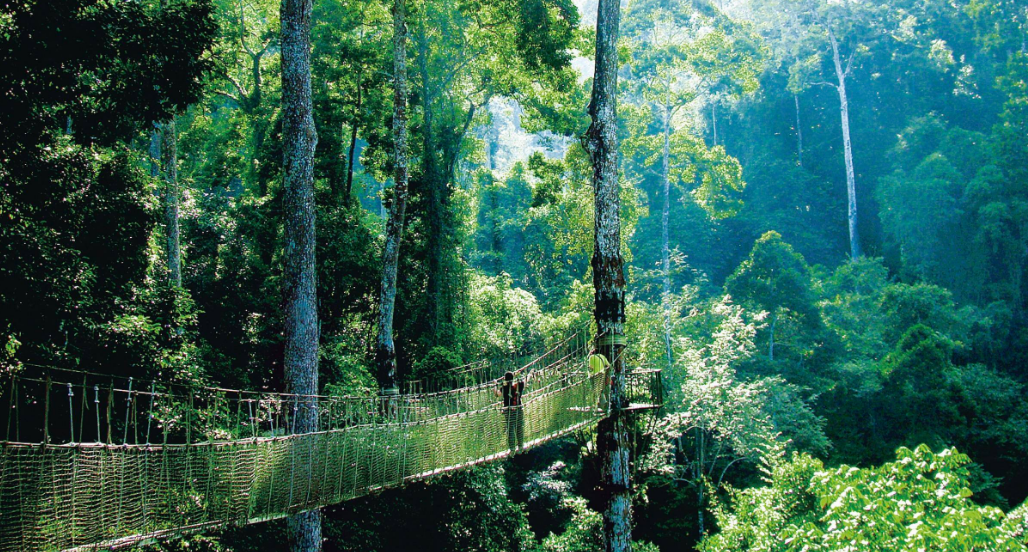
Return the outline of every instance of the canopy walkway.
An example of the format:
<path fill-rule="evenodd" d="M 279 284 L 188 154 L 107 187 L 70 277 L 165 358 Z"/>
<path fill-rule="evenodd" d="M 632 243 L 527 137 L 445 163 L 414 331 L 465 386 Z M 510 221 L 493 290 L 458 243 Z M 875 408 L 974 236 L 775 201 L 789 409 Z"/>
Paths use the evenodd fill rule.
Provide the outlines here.
<path fill-rule="evenodd" d="M 258 523 L 509 456 L 513 448 L 529 448 L 590 425 L 606 415 L 607 373 L 590 374 L 585 363 L 589 339 L 580 331 L 519 368 L 517 376 L 529 382 L 520 412 L 504 407 L 497 395 L 498 381 L 483 375 L 497 372 L 485 362 L 456 372 L 468 385 L 447 391 L 410 393 L 389 397 L 301 396 L 149 382 L 54 369 L 34 378 L 25 373 L 9 377 L 0 394 L 6 438 L 0 444 L 0 551 L 110 550 L 235 524 Z M 656 407 L 660 401 L 660 373 L 654 370 L 633 372 L 628 379 L 634 409 Z M 290 431 L 298 410 L 317 407 L 320 431 L 308 433 Z"/>

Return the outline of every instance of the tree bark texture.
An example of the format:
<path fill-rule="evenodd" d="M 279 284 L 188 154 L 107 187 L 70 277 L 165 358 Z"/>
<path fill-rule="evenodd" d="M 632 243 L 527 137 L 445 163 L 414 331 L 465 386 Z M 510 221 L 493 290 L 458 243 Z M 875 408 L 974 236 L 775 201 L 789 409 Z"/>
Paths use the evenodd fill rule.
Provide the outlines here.
<path fill-rule="evenodd" d="M 166 233 L 166 252 L 168 268 L 168 277 L 169 285 L 180 288 L 182 284 L 179 211 L 179 190 L 177 176 L 177 130 L 174 118 L 162 125 L 161 139 L 162 143 L 161 151 L 164 170 L 164 209 Z"/>
<path fill-rule="evenodd" d="M 316 237 L 313 180 L 313 160 L 317 139 L 313 116 L 310 63 L 310 33 L 312 0 L 281 0 L 281 55 L 282 63 L 284 203 L 285 225 L 284 281 L 285 309 L 285 374 L 290 392 L 300 395 L 315 395 L 318 391 L 318 358 L 319 328 L 316 291 L 315 252 Z M 292 552 L 316 552 L 321 550 L 321 511 L 314 510 L 293 516 L 288 520 L 289 540 Z M 318 406 L 315 398 L 301 399 L 295 403 L 295 431 L 301 433 L 313 432 L 318 430 Z"/>
<path fill-rule="evenodd" d="M 846 82 L 850 69 L 849 63 L 844 69 L 840 54 L 838 42 L 833 32 L 829 29 L 829 38 L 833 53 L 833 59 L 838 81 L 837 89 L 839 96 L 847 184 L 848 202 L 848 220 L 851 254 L 851 259 L 858 259 L 861 255 L 860 241 L 859 237 L 855 174 L 850 133 L 850 124 L 848 100 Z"/>
<path fill-rule="evenodd" d="M 621 354 L 624 344 L 625 300 L 625 282 L 621 252 L 617 121 L 616 98 L 618 61 L 617 44 L 621 2 L 617 0 L 600 0 L 598 8 L 595 73 L 589 112 L 592 121 L 584 140 L 594 168 L 593 180 L 595 191 L 595 237 L 592 263 L 595 294 L 595 319 L 598 328 L 597 349 L 611 361 L 610 415 L 599 424 L 597 440 L 602 464 L 602 480 L 607 498 L 603 519 L 605 551 L 614 552 L 631 551 L 631 515 L 627 403 L 624 360 Z"/>
<path fill-rule="evenodd" d="M 393 0 L 394 94 L 393 131 L 394 141 L 394 196 L 387 223 L 380 297 L 380 311 L 376 358 L 379 382 L 384 391 L 396 393 L 396 351 L 393 333 L 393 327 L 398 261 L 408 193 L 409 167 L 407 116 L 407 54 L 406 50 L 407 30 L 405 18 L 406 0 Z"/>

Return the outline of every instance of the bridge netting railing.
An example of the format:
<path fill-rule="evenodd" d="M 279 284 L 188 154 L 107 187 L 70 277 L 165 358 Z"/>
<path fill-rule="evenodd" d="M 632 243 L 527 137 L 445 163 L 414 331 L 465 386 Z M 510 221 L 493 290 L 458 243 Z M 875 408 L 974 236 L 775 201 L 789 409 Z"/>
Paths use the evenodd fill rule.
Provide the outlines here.
<path fill-rule="evenodd" d="M 484 353 L 484 357 L 472 362 L 406 382 L 404 389 L 407 394 L 433 393 L 475 386 L 496 381 L 503 376 L 506 371 L 520 373 L 538 366 L 545 366 L 558 362 L 569 351 L 583 351 L 591 337 L 591 323 L 565 332 L 570 336 L 542 347 L 541 350 L 514 350 L 503 353 Z"/>
<path fill-rule="evenodd" d="M 0 444 L 0 551 L 96 550 L 126 547 L 146 541 L 232 524 L 253 523 L 343 501 L 381 489 L 495 459 L 589 425 L 605 415 L 606 373 L 590 374 L 585 365 L 589 338 L 577 332 L 517 371 L 529 383 L 521 409 L 502 408 L 496 380 L 444 392 L 380 397 L 317 397 L 166 385 L 56 370 L 36 378 L 25 373 L 9 377 L 0 393 L 0 428 L 6 437 Z M 299 410 L 316 403 L 319 413 L 319 432 L 296 433 L 293 423 Z"/>

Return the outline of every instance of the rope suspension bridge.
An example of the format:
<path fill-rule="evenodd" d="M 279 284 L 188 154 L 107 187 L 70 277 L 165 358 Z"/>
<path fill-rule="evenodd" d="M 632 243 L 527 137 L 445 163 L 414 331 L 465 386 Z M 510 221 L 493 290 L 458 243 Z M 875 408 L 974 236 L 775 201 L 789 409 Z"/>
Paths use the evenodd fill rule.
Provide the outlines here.
<path fill-rule="evenodd" d="M 35 376 L 25 372 L 10 376 L 0 389 L 0 428 L 6 432 L 0 447 L 0 552 L 113 550 L 223 527 L 271 520 L 506 457 L 520 448 L 530 448 L 596 423 L 607 414 L 607 373 L 588 370 L 589 333 L 581 329 L 515 369 L 516 377 L 529 381 L 518 413 L 523 429 L 513 443 L 511 409 L 505 408 L 497 394 L 505 363 L 479 362 L 452 371 L 398 395 L 349 397 L 294 395 L 148 382 L 53 368 Z M 628 375 L 631 409 L 657 408 L 663 398 L 659 370 L 637 370 Z M 294 431 L 297 414 L 308 408 L 317 409 L 318 431 L 303 433 Z"/>

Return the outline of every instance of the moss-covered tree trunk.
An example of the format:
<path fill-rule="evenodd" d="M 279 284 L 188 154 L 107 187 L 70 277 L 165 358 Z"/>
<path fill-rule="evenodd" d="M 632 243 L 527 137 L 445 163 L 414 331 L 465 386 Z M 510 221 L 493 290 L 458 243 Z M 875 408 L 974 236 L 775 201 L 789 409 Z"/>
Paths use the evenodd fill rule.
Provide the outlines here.
<path fill-rule="evenodd" d="M 396 393 L 396 352 L 393 334 L 393 327 L 398 260 L 406 207 L 409 177 L 408 171 L 407 91 L 406 12 L 406 0 L 394 0 L 393 7 L 394 41 L 394 101 L 393 124 L 394 148 L 394 191 L 392 204 L 387 222 L 380 296 L 380 311 L 376 358 L 379 382 L 383 390 L 389 393 Z"/>
<path fill-rule="evenodd" d="M 616 50 L 620 15 L 620 0 L 600 0 L 598 8 L 595 74 L 589 111 L 592 121 L 585 138 L 585 145 L 590 155 L 594 169 L 593 180 L 595 192 L 595 236 L 592 263 L 595 294 L 595 318 L 598 328 L 597 348 L 611 361 L 610 415 L 598 425 L 598 442 L 602 465 L 602 479 L 607 497 L 603 526 L 605 549 L 611 552 L 631 551 L 631 509 L 625 366 L 623 357 L 625 312 L 625 281 L 621 251 L 617 121 L 616 100 L 618 62 Z"/>
<path fill-rule="evenodd" d="M 313 161 L 317 138 L 313 115 L 310 62 L 310 33 L 312 0 L 283 0 L 281 6 L 281 40 L 283 119 L 284 212 L 285 220 L 284 288 L 285 294 L 285 373 L 290 392 L 302 395 L 315 395 L 318 391 L 318 354 L 319 332 L 316 289 L 315 254 L 316 245 Z M 289 542 L 293 552 L 316 552 L 321 550 L 321 517 L 318 509 L 291 516 L 288 521 Z M 297 433 L 315 432 L 318 428 L 318 406 L 315 398 L 299 401 L 295 424 Z"/>

